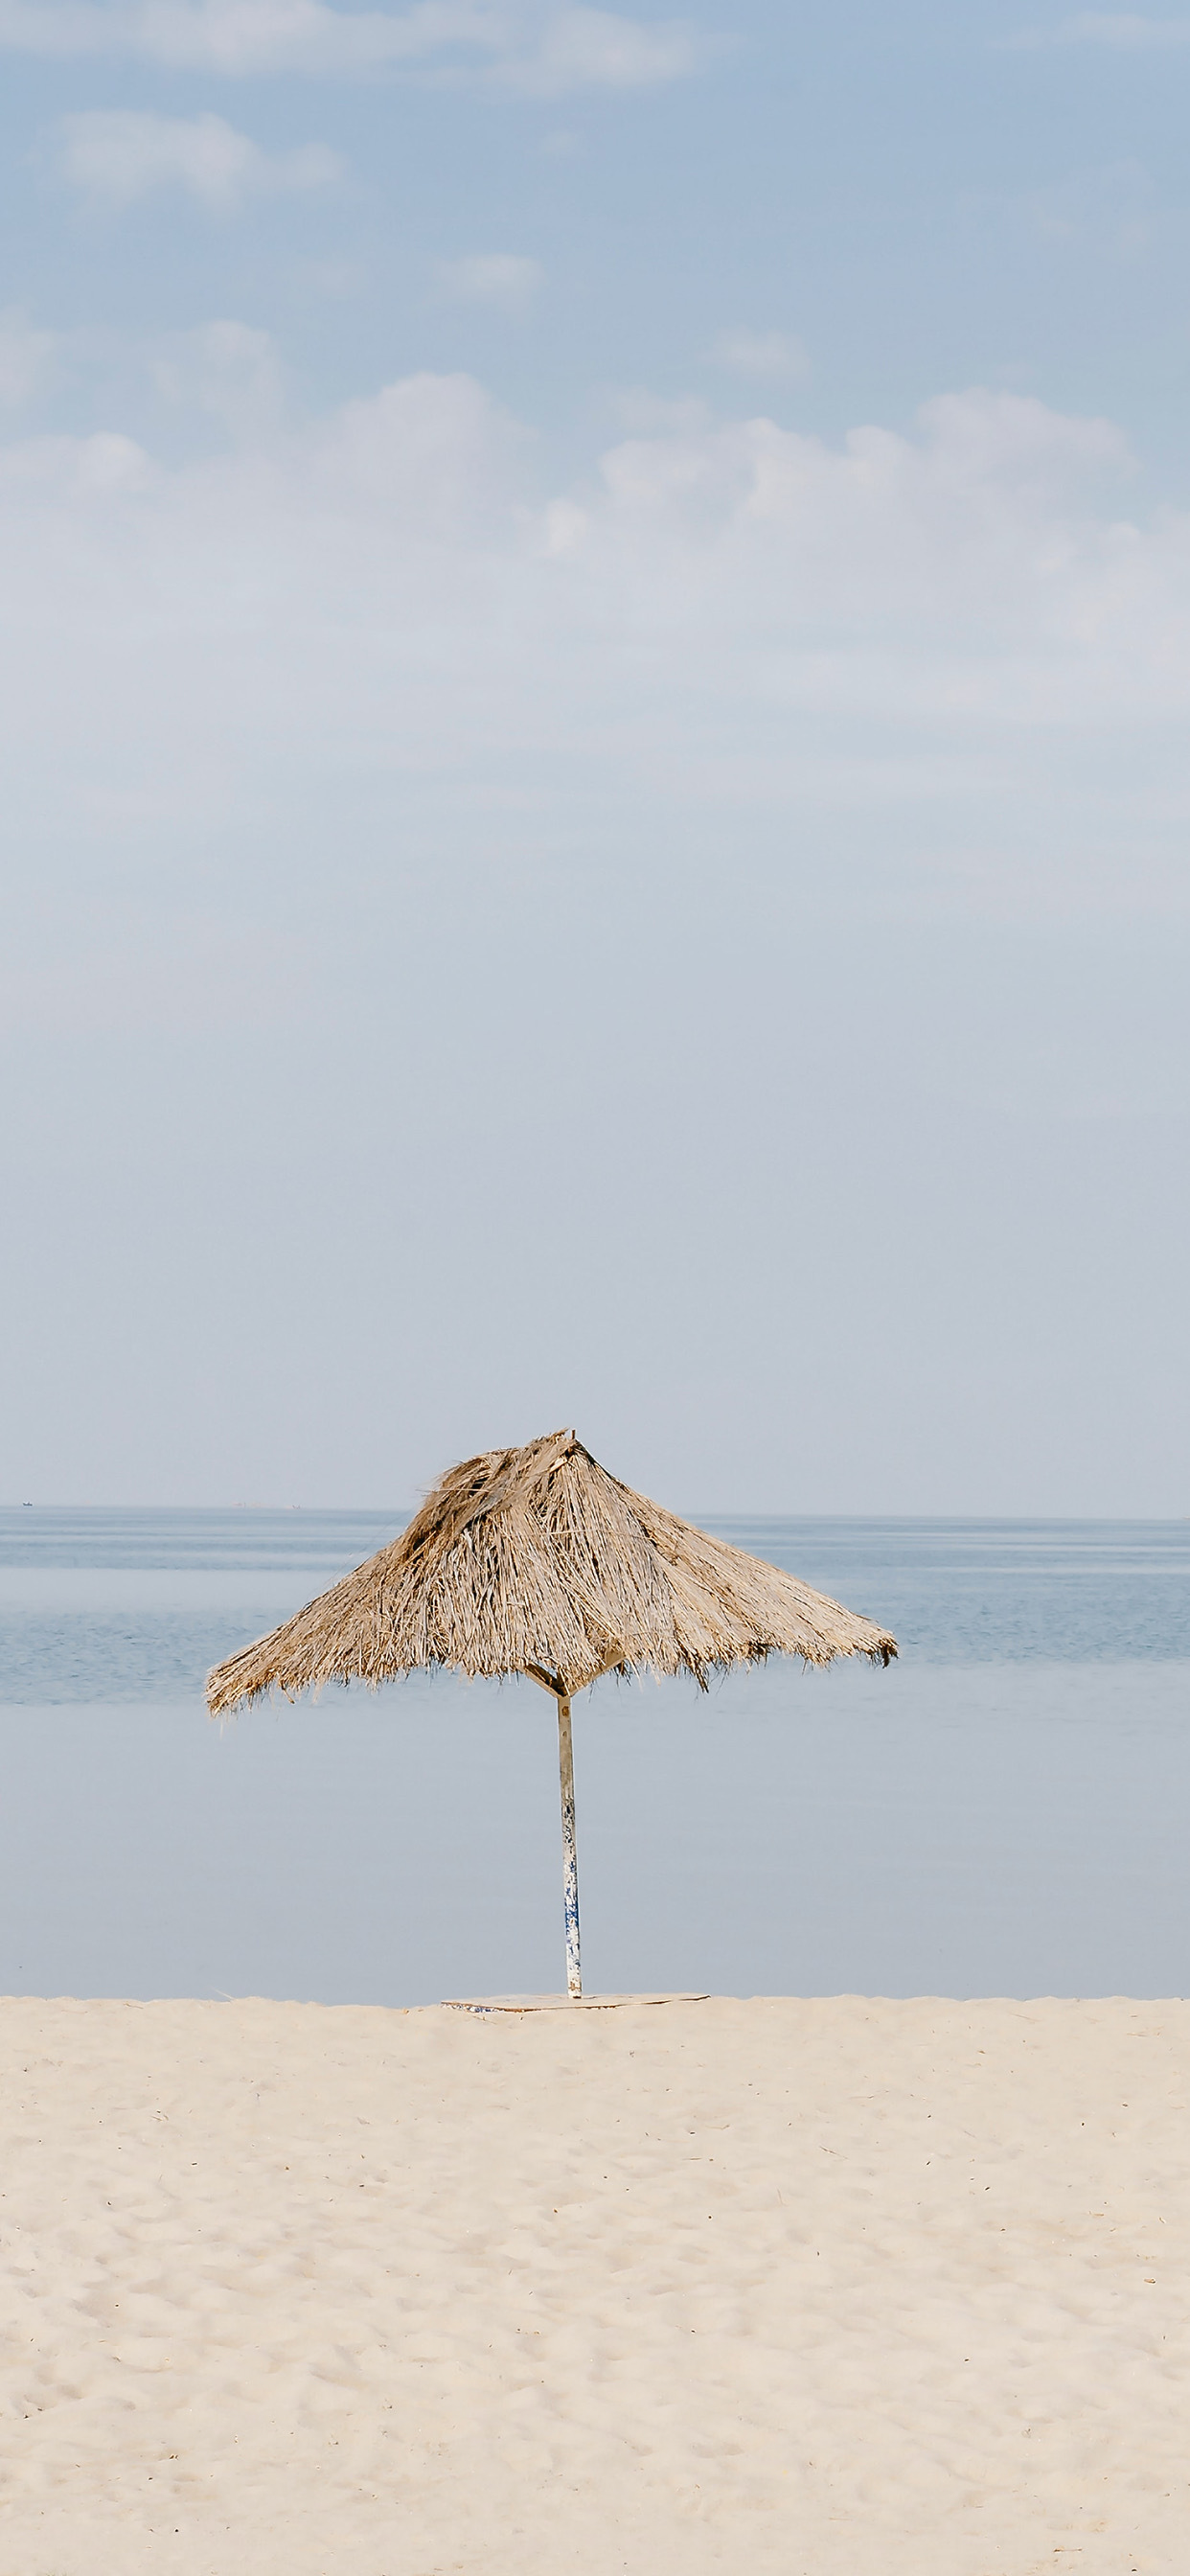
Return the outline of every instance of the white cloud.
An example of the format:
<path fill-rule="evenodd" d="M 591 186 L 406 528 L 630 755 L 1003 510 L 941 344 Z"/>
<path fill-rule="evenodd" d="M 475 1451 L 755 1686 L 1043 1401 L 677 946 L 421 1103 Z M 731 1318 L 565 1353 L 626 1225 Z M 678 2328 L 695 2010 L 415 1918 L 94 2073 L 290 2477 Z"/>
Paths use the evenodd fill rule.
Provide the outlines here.
<path fill-rule="evenodd" d="M 439 264 L 437 273 L 445 291 L 458 300 L 481 303 L 512 314 L 524 313 L 542 283 L 544 272 L 537 259 L 489 252 Z"/>
<path fill-rule="evenodd" d="M 159 349 L 150 362 L 151 379 L 162 398 L 176 407 L 194 409 L 218 420 L 240 440 L 259 440 L 277 425 L 284 408 L 284 375 L 276 348 L 269 334 L 232 320 L 220 320 L 174 336 Z"/>
<path fill-rule="evenodd" d="M 600 9 L 569 5 L 545 13 L 536 42 L 501 63 L 500 78 L 508 85 L 539 96 L 558 96 L 585 88 L 624 90 L 653 87 L 688 76 L 698 69 L 706 51 L 688 28 L 678 22 L 642 24 Z"/>
<path fill-rule="evenodd" d="M 205 113 L 186 120 L 137 111 L 91 110 L 64 117 L 55 130 L 59 173 L 72 185 L 117 204 L 128 204 L 161 188 L 177 188 L 196 197 L 212 211 L 231 212 L 250 196 L 302 192 L 329 184 L 338 174 L 339 164 L 329 149 L 316 143 L 282 155 L 271 155 L 216 114 Z"/>
<path fill-rule="evenodd" d="M 641 23 L 612 12 L 545 0 L 422 0 L 404 10 L 332 8 L 322 0 L 0 0 L 0 46 L 49 57 L 123 54 L 180 69 L 234 75 L 287 71 L 312 75 L 361 74 L 384 65 L 483 69 L 503 86 L 547 96 L 585 88 L 635 89 L 689 76 L 708 58 L 708 45 L 680 21 Z"/>
<path fill-rule="evenodd" d="M 55 349 L 55 334 L 35 328 L 22 308 L 10 307 L 0 311 L 0 406 L 15 410 L 31 398 L 44 380 Z"/>
<path fill-rule="evenodd" d="M 1028 915 L 1070 903 L 1186 905 L 1185 832 L 1190 810 L 1190 516 L 1128 519 L 1126 446 L 1115 428 L 1006 394 L 963 392 L 929 404 L 913 437 L 869 425 L 834 446 L 758 419 L 623 438 L 590 481 L 551 495 L 532 487 L 533 442 L 470 378 L 419 376 L 302 429 L 277 429 L 245 450 L 167 471 L 128 439 L 31 439 L 0 449 L 0 591 L 6 602 L 0 705 L 10 823 L 68 847 L 203 845 L 265 827 L 279 850 L 298 849 L 327 816 L 383 859 L 416 802 L 418 849 L 483 847 L 504 829 L 602 833 L 645 857 L 659 835 L 778 833 L 791 849 L 844 815 L 871 888 Z M 271 354 L 255 335 L 225 322 L 176 353 L 179 398 L 268 383 Z M 63 704 L 71 708 L 71 759 L 61 759 Z"/>
<path fill-rule="evenodd" d="M 312 292 L 331 301 L 349 301 L 359 296 L 365 289 L 367 274 L 363 262 L 352 259 L 323 258 L 306 262 L 300 272 L 303 282 Z"/>
<path fill-rule="evenodd" d="M 1118 50 L 1162 50 L 1190 45 L 1190 19 L 1159 19 L 1131 13 L 1078 13 L 1059 23 L 1054 29 L 1030 29 L 1011 41 L 1020 49 L 1037 50 L 1058 45 L 1081 44 L 1097 45 Z"/>
<path fill-rule="evenodd" d="M 722 333 L 709 352 L 713 362 L 735 373 L 773 380 L 803 380 L 809 373 L 809 360 L 801 342 L 794 336 L 776 329 L 763 332 L 741 328 Z"/>
<path fill-rule="evenodd" d="M 415 59 L 450 45 L 481 41 L 480 32 L 492 10 L 428 0 L 408 11 L 342 10 L 318 0 L 0 0 L 0 45 L 44 56 L 129 55 L 178 69 L 237 75 L 290 70 L 312 73 L 364 71 L 382 62 Z"/>

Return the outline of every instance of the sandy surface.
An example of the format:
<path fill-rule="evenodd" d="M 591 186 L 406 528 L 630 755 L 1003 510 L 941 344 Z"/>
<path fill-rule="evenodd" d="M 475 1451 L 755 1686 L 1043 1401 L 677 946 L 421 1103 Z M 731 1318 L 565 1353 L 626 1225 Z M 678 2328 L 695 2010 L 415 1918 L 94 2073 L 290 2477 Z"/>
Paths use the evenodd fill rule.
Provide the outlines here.
<path fill-rule="evenodd" d="M 893 2002 L 710 2002 L 514 2019 L 261 2004 L 0 2003 L 0 2262 L 3 2266 L 0 2576 L 242 2576 L 434 2576 L 438 2573 L 731 2576 L 985 2576 L 1190 2569 L 1190 2004 Z"/>

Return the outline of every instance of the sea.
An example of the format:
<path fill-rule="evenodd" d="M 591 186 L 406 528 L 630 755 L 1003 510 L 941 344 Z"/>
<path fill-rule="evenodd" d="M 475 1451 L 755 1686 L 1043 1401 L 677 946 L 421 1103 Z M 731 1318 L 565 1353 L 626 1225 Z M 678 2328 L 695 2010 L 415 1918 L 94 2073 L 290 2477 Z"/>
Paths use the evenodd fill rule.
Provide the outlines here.
<path fill-rule="evenodd" d="M 732 1518 L 704 1524 L 894 1630 L 901 1653 L 887 1671 L 849 1662 L 816 1672 L 785 1662 L 725 1675 L 704 1695 L 690 1682 L 600 1682 L 573 1707 L 583 1955 L 588 1992 L 1173 1996 L 1190 1988 L 1190 1522 Z M 315 1702 L 264 1702 L 221 1727 L 208 1720 L 201 1691 L 208 1666 L 279 1622 L 396 1534 L 404 1513 L 11 1508 L 0 1512 L 0 1992 L 89 1996 L 241 1996 L 414 2006 L 448 1997 L 558 1991 L 563 1981 L 556 1724 L 550 1701 L 534 1687 L 419 1675 L 380 1691 L 332 1689 Z"/>

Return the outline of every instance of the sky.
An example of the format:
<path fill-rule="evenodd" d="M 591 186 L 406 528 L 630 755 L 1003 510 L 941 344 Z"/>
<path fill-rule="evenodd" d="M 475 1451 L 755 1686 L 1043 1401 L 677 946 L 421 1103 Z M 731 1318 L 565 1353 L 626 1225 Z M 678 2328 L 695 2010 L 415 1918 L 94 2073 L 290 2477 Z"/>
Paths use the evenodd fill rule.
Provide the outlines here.
<path fill-rule="evenodd" d="M 432 0 L 370 9 L 312 0 L 0 0 L 0 728 L 5 781 L 0 946 L 4 1352 L 0 1494 L 7 1501 L 408 1505 L 448 1460 L 571 1423 L 615 1473 L 689 1511 L 1167 1516 L 1190 1509 L 1186 1363 L 1190 740 L 1190 19 L 966 0 L 613 11 L 542 0 Z"/>

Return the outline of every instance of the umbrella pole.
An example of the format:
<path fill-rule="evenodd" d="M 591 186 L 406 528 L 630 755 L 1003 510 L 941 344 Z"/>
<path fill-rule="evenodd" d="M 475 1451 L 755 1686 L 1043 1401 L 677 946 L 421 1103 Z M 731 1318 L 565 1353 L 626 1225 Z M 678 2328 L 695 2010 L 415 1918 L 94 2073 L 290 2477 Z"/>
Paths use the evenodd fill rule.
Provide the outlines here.
<path fill-rule="evenodd" d="M 576 1837 L 570 1698 L 559 1695 L 557 1701 L 558 1716 L 561 1804 L 564 1865 L 564 1901 L 567 1987 L 569 1998 L 577 2000 L 582 1996 Z"/>

